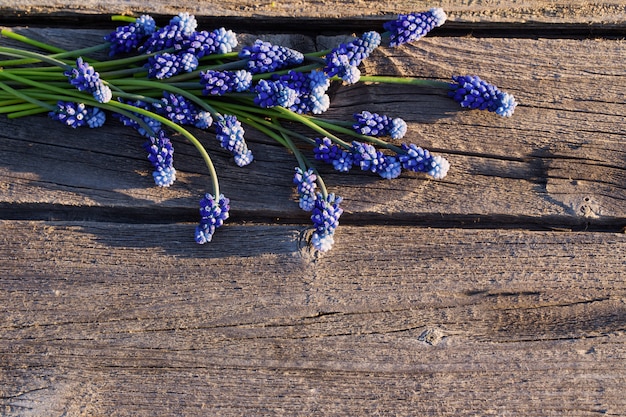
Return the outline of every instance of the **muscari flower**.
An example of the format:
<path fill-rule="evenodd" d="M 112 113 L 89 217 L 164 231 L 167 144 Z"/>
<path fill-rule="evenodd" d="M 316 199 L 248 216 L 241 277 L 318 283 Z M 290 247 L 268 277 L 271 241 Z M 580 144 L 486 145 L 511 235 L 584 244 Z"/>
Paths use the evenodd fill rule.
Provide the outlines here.
<path fill-rule="evenodd" d="M 103 126 L 106 120 L 106 115 L 104 111 L 97 107 L 89 108 L 85 119 L 87 124 L 91 128 L 97 128 Z"/>
<path fill-rule="evenodd" d="M 210 32 L 206 31 L 201 31 L 193 32 L 188 38 L 184 39 L 181 45 L 181 49 L 194 54 L 199 59 L 204 56 L 217 53 L 222 54 L 230 53 L 238 44 L 235 33 L 224 28 L 219 28 Z"/>
<path fill-rule="evenodd" d="M 246 70 L 230 71 L 222 71 L 208 70 L 200 73 L 200 84 L 203 85 L 202 95 L 215 95 L 220 96 L 228 93 L 237 92 L 243 92 L 250 89 L 252 82 L 252 74 Z"/>
<path fill-rule="evenodd" d="M 261 79 L 253 90 L 257 94 L 254 98 L 254 103 L 260 107 L 267 108 L 278 106 L 289 108 L 294 105 L 298 97 L 298 95 L 296 91 L 288 86 L 287 83 L 281 82 L 280 80 L 274 81 Z"/>
<path fill-rule="evenodd" d="M 109 87 L 101 81 L 98 71 L 97 73 L 94 68 L 82 59 L 82 57 L 78 57 L 76 60 L 76 67 L 64 72 L 64 74 L 68 79 L 71 85 L 78 89 L 78 90 L 87 92 L 93 95 L 94 99 L 101 103 L 106 103 L 112 99 L 112 93 Z"/>
<path fill-rule="evenodd" d="M 433 29 L 440 26 L 445 22 L 447 17 L 442 8 L 434 8 L 426 12 L 405 14 L 399 15 L 397 19 L 383 24 L 384 29 L 390 33 L 390 39 L 389 46 L 395 47 L 405 43 L 417 40 L 425 35 Z"/>
<path fill-rule="evenodd" d="M 287 107 L 292 111 L 302 114 L 309 113 L 320 114 L 326 111 L 330 105 L 330 99 L 326 92 L 330 85 L 330 81 L 327 75 L 322 71 L 317 70 L 306 73 L 291 70 L 287 73 L 282 75 L 274 75 L 271 80 L 279 82 L 297 93 L 292 105 Z"/>
<path fill-rule="evenodd" d="M 191 53 L 186 52 L 186 53 L 175 54 L 164 52 L 165 53 L 155 55 L 149 57 L 146 66 L 148 70 L 148 78 L 166 79 L 183 72 L 193 72 L 197 67 L 199 62 L 197 57 Z"/>
<path fill-rule="evenodd" d="M 325 57 L 326 65 L 324 70 L 330 77 L 337 76 L 341 78 L 348 84 L 354 84 L 360 79 L 360 71 L 357 67 L 365 59 L 380 45 L 381 37 L 379 33 L 374 31 L 370 31 L 348 43 L 342 44 L 335 48 Z"/>
<path fill-rule="evenodd" d="M 129 24 L 129 25 L 117 27 L 115 31 L 105 36 L 104 40 L 110 43 L 110 51 L 109 55 L 112 56 L 123 53 L 128 53 L 137 50 L 147 37 L 151 35 L 156 30 L 156 24 L 153 18 L 148 15 L 143 15 L 134 22 Z"/>
<path fill-rule="evenodd" d="M 180 13 L 171 19 L 169 24 L 153 32 L 150 36 L 139 48 L 140 52 L 151 53 L 166 49 L 173 47 L 178 50 L 182 49 L 183 45 L 190 37 L 194 32 L 197 27 L 197 22 L 194 16 L 187 13 Z"/>
<path fill-rule="evenodd" d="M 340 197 L 336 197 L 333 193 L 329 194 L 325 197 L 319 192 L 316 197 L 312 213 L 311 219 L 313 223 L 314 230 L 311 243 L 314 248 L 323 252 L 330 250 L 334 243 L 334 233 L 339 224 L 339 218 L 343 212 L 339 205 L 343 199 Z"/>
<path fill-rule="evenodd" d="M 353 125 L 353 129 L 358 133 L 375 137 L 380 136 L 389 136 L 393 139 L 399 139 L 403 137 L 407 130 L 406 122 L 400 118 L 395 118 L 393 119 L 385 115 L 364 111 L 360 113 L 354 114 L 355 123 Z"/>
<path fill-rule="evenodd" d="M 247 46 L 243 47 L 239 54 L 239 58 L 245 59 L 248 70 L 253 74 L 266 73 L 273 72 L 290 66 L 299 64 L 303 62 L 304 56 L 301 52 L 285 47 L 278 45 L 274 45 L 268 42 L 257 40 L 252 46 Z"/>
<path fill-rule="evenodd" d="M 296 167 L 293 182 L 296 184 L 299 197 L 299 207 L 306 211 L 312 211 L 314 207 L 316 197 L 316 193 L 315 191 L 317 186 L 316 181 L 317 177 L 311 168 L 304 172 L 300 167 Z"/>
<path fill-rule="evenodd" d="M 153 103 L 152 105 L 158 115 L 159 114 L 180 125 L 195 125 L 197 121 L 199 111 L 198 111 L 197 107 L 183 96 L 165 91 L 163 93 L 163 98 L 158 102 Z"/>
<path fill-rule="evenodd" d="M 449 162 L 444 158 L 440 156 L 434 156 L 427 150 L 412 144 L 411 145 L 404 144 L 400 145 L 405 153 L 399 154 L 398 158 L 403 168 L 410 171 L 426 173 L 436 179 L 442 179 L 446 176 L 450 166 Z"/>
<path fill-rule="evenodd" d="M 176 180 L 176 171 L 173 165 L 173 154 L 174 150 L 172 145 L 170 139 L 166 137 L 164 131 L 160 130 L 156 136 L 150 136 L 144 145 L 144 149 L 148 152 L 148 159 L 152 164 L 155 169 L 153 172 L 153 177 L 156 185 L 162 187 L 169 187 Z"/>
<path fill-rule="evenodd" d="M 325 137 L 323 138 L 315 138 L 316 145 L 313 149 L 315 159 L 320 160 L 328 164 L 331 164 L 335 170 L 342 172 L 348 172 L 352 167 L 354 163 L 354 159 L 352 153 L 343 149 L 338 145 L 332 142 L 330 138 Z"/>
<path fill-rule="evenodd" d="M 386 162 L 385 156 L 382 152 L 378 150 L 372 145 L 368 143 L 363 143 L 356 141 L 352 141 L 352 152 L 354 160 L 354 163 L 360 166 L 361 170 L 366 171 L 370 171 L 378 174 Z"/>
<path fill-rule="evenodd" d="M 195 230 L 195 239 L 198 244 L 204 244 L 211 241 L 216 228 L 222 226 L 225 220 L 229 218 L 230 201 L 222 194 L 219 195 L 218 202 L 212 194 L 207 193 L 200 201 L 200 214 L 201 218 L 199 224 Z"/>
<path fill-rule="evenodd" d="M 448 94 L 463 107 L 472 109 L 487 110 L 508 118 L 512 115 L 517 104 L 514 98 L 511 94 L 501 91 L 495 86 L 484 81 L 477 76 L 465 75 L 467 76 L 453 76 L 452 78 L 455 83 L 451 84 L 452 90 Z"/>
<path fill-rule="evenodd" d="M 56 110 L 49 112 L 49 116 L 54 120 L 60 121 L 70 127 L 75 128 L 86 125 L 89 112 L 84 103 L 79 103 L 59 101 L 58 100 Z"/>
<path fill-rule="evenodd" d="M 216 122 L 216 137 L 220 142 L 221 146 L 231 152 L 234 156 L 235 163 L 239 166 L 242 167 L 252 162 L 253 158 L 252 152 L 248 148 L 244 138 L 244 130 L 240 123 L 234 115 L 228 115 L 222 116 L 220 115 Z"/>
<path fill-rule="evenodd" d="M 207 111 L 202 110 L 197 113 L 196 113 L 195 117 L 194 126 L 201 129 L 207 129 L 212 125 L 213 121 L 211 113 Z"/>

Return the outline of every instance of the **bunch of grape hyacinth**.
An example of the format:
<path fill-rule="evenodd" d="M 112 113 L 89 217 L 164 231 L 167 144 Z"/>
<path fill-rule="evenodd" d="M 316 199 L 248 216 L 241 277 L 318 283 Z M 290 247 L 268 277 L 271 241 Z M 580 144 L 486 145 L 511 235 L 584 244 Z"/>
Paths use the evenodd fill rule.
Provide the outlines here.
<path fill-rule="evenodd" d="M 422 173 L 438 180 L 445 178 L 450 166 L 446 159 L 414 144 L 401 141 L 407 132 L 407 124 L 401 117 L 376 113 L 368 109 L 355 114 L 350 122 L 320 118 L 331 106 L 328 90 L 331 84 L 390 83 L 443 88 L 445 94 L 465 108 L 484 110 L 506 117 L 511 116 L 517 104 L 513 96 L 473 75 L 453 75 L 450 81 L 362 74 L 361 63 L 379 48 L 393 48 L 418 40 L 446 21 L 443 9 L 435 8 L 425 12 L 404 14 L 382 25 L 383 32 L 370 31 L 326 51 L 306 53 L 259 39 L 250 45 L 239 45 L 236 34 L 226 29 L 198 30 L 198 22 L 192 14 L 181 13 L 161 27 L 151 16 L 115 16 L 113 20 L 124 23 L 103 38 L 103 43 L 82 49 L 67 51 L 3 29 L 2 36 L 28 44 L 28 49 L 0 46 L 0 111 L 12 118 L 46 112 L 53 119 L 73 128 L 103 126 L 110 115 L 145 138 L 143 149 L 152 168 L 155 185 L 162 187 L 172 186 L 175 182 L 173 135 L 194 145 L 208 168 L 213 190 L 200 199 L 200 220 L 195 232 L 195 240 L 201 244 L 211 241 L 214 233 L 229 217 L 230 200 L 222 194 L 211 157 L 196 136 L 209 134 L 231 154 L 236 165 L 243 167 L 254 162 L 253 150 L 245 141 L 245 129 L 252 128 L 265 134 L 294 154 L 297 164 L 293 179 L 300 208 L 310 213 L 312 223 L 311 246 L 322 252 L 331 249 L 341 213 L 342 198 L 328 191 L 316 165 L 324 162 L 340 173 L 358 169 L 392 180 L 406 171 Z M 292 129 L 295 123 L 308 128 L 308 134 Z M 108 51 L 108 60 L 96 59 L 101 51 Z"/>

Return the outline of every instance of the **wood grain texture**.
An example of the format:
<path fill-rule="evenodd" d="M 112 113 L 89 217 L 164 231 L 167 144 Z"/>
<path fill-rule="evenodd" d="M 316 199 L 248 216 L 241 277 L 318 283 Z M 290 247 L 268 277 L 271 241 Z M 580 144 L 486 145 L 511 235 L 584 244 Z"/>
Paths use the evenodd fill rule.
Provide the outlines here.
<path fill-rule="evenodd" d="M 197 219 L 197 202 L 210 183 L 197 151 L 179 137 L 174 137 L 178 181 L 168 189 L 155 188 L 138 135 L 114 122 L 98 130 L 72 130 L 41 116 L 14 121 L 0 115 L 0 415 L 7 416 L 375 416 L 622 416 L 626 407 L 623 391 L 626 381 L 626 219 L 625 44 L 623 40 L 429 37 L 395 50 L 377 50 L 362 68 L 365 73 L 417 76 L 446 80 L 453 74 L 475 73 L 513 94 L 521 103 L 510 120 L 480 112 L 462 111 L 439 90 L 376 85 L 333 87 L 331 118 L 350 118 L 352 113 L 366 109 L 405 118 L 411 132 L 406 139 L 447 156 L 453 167 L 444 181 L 433 181 L 413 173 L 389 182 L 364 173 L 338 174 L 327 167 L 319 167 L 330 190 L 346 198 L 334 249 L 325 255 L 309 251 L 309 216 L 296 207 L 292 182 L 294 158 L 267 138 L 249 129 L 246 136 L 256 160 L 247 168 L 237 168 L 209 134 L 198 135 L 214 157 L 223 190 L 232 201 L 232 217 L 207 246 L 195 245 L 192 235 Z M 455 19 L 494 21 L 622 21 L 621 2 L 472 2 L 439 2 L 459 11 Z M 197 2 L 193 11 L 218 15 L 289 15 L 308 4 L 308 16 L 355 16 L 353 2 L 228 2 Z M 99 30 L 29 29 L 26 34 L 64 45 L 97 43 L 105 32 Z M 266 34 L 261 37 L 306 50 L 335 46 L 343 37 Z M 64 3 L 70 14 L 111 12 L 112 3 Z M 28 4 L 32 14 L 66 13 L 53 0 Z M 394 12 L 410 3 L 359 2 L 373 13 Z M 172 13 L 173 6 L 128 2 L 127 8 L 150 7 Z M 175 11 L 190 10 L 184 0 Z"/>
<path fill-rule="evenodd" d="M 145 225 L 78 222 L 4 222 L 0 222 L 2 292 L 0 401 L 6 416 L 73 415 L 526 415 L 621 415 L 626 406 L 620 387 L 626 383 L 626 285 L 626 239 L 616 234 L 433 229 L 404 227 L 343 227 L 337 232 L 340 243 L 330 256 L 314 256 L 302 248 L 300 228 L 269 226 L 225 226 L 213 247 L 201 248 L 185 239 L 187 225 Z M 375 252 L 363 246 L 364 241 L 376 241 Z M 246 238 L 247 246 L 232 246 Z"/>
<path fill-rule="evenodd" d="M 497 0 L 482 0 L 462 1 L 456 0 L 422 1 L 400 0 L 392 1 L 334 0 L 322 0 L 304 1 L 300 0 L 282 1 L 228 0 L 205 0 L 198 2 L 183 0 L 174 3 L 162 0 L 148 2 L 141 0 L 115 0 L 104 3 L 96 0 L 67 1 L 53 0 L 22 0 L 18 3 L 5 0 L 0 2 L 0 12 L 6 17 L 18 17 L 25 18 L 41 16 L 48 17 L 103 14 L 142 13 L 174 15 L 182 11 L 192 13 L 199 16 L 232 16 L 261 18 L 265 17 L 338 18 L 387 17 L 397 14 L 427 10 L 433 7 L 442 7 L 449 15 L 451 21 L 468 22 L 510 22 L 583 23 L 622 24 L 626 16 L 626 2 L 622 0 L 595 2 L 579 0 L 570 1 L 518 0 L 504 2 Z"/>
<path fill-rule="evenodd" d="M 624 117 L 626 106 L 626 80 L 620 57 L 626 55 L 626 42 L 613 40 L 431 38 L 394 50 L 378 49 L 364 65 L 365 74 L 402 75 L 448 80 L 454 74 L 477 74 L 516 96 L 520 104 L 511 119 L 480 111 L 463 111 L 439 89 L 385 85 L 338 86 L 334 90 L 331 108 L 324 117 L 351 121 L 352 114 L 367 109 L 406 119 L 410 132 L 404 140 L 443 154 L 453 165 L 444 181 L 432 181 L 419 174 L 408 173 L 391 182 L 363 172 L 340 174 L 325 166 L 319 167 L 331 191 L 344 197 L 345 218 L 352 222 L 391 219 L 404 222 L 457 221 L 508 223 L 554 227 L 608 227 L 616 230 L 626 224 L 626 165 Z M 167 189 L 153 188 L 149 165 L 140 149 L 143 139 L 114 122 L 100 130 L 73 130 L 52 122 L 44 115 L 23 120 L 0 119 L 0 150 L 4 156 L 0 169 L 1 209 L 21 213 L 25 207 L 47 211 L 56 207 L 86 210 L 82 217 L 112 209 L 135 211 L 166 209 L 163 215 L 188 220 L 209 183 L 202 161 L 192 146 L 176 137 L 176 166 L 179 173 L 176 185 Z M 236 167 L 210 134 L 198 133 L 214 157 L 224 193 L 231 198 L 233 213 L 239 219 L 272 218 L 305 219 L 294 201 L 291 179 L 295 160 L 284 149 L 250 129 L 246 137 L 256 157 L 254 164 L 243 169 Z M 341 38 L 282 37 L 306 49 L 336 45 Z M 60 30 L 28 31 L 44 40 L 59 38 Z M 67 38 L 100 39 L 102 31 L 81 31 Z M 263 178 L 261 187 L 249 178 Z"/>

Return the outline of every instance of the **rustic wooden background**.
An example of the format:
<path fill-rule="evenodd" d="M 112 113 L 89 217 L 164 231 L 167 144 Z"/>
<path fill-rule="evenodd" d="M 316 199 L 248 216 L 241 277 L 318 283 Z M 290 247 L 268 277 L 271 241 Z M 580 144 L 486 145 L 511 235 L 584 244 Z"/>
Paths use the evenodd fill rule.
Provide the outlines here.
<path fill-rule="evenodd" d="M 124 12 L 170 15 L 189 10 L 204 23 L 235 26 L 245 42 L 257 36 L 307 50 L 333 45 L 354 30 L 369 30 L 396 13 L 442 6 L 449 12 L 450 22 L 422 41 L 393 50 L 378 49 L 364 65 L 364 72 L 448 79 L 452 74 L 477 74 L 516 96 L 520 104 L 510 120 L 482 112 L 462 111 L 439 90 L 386 86 L 340 87 L 334 93 L 329 117 L 346 118 L 363 109 L 401 116 L 409 123 L 411 141 L 447 156 L 453 166 L 443 182 L 412 173 L 390 182 L 357 171 L 345 176 L 322 167 L 327 185 L 346 200 L 334 250 L 321 256 L 306 247 L 308 218 L 296 205 L 292 186 L 293 158 L 270 140 L 249 129 L 247 139 L 257 158 L 251 166 L 238 169 L 210 137 L 203 138 L 215 160 L 224 193 L 232 199 L 232 218 L 205 247 L 192 242 L 199 198 L 209 185 L 200 157 L 182 139 L 175 140 L 178 181 L 169 189 L 154 188 L 138 135 L 114 122 L 99 130 L 71 130 L 42 116 L 13 120 L 0 116 L 0 412 L 4 416 L 331 416 L 395 415 L 400 416 L 549 416 L 626 415 L 626 59 L 626 1 L 491 1 L 201 1 L 89 1 L 25 0 L 0 2 L 1 23 L 40 39 L 65 46 L 93 44 L 114 27 L 107 15 Z"/>

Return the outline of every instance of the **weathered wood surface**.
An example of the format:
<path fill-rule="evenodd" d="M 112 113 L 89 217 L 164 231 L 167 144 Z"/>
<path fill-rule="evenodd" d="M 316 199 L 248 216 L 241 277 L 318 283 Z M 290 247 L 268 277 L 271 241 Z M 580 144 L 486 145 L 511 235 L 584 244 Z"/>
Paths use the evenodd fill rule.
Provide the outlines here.
<path fill-rule="evenodd" d="M 456 73 L 475 73 L 514 94 L 521 104 L 512 118 L 459 110 L 440 90 L 385 86 L 342 87 L 335 91 L 328 117 L 346 118 L 363 109 L 398 115 L 409 122 L 410 140 L 447 156 L 453 167 L 443 182 L 408 173 L 391 182 L 358 172 L 343 176 L 321 167 L 330 190 L 345 197 L 344 214 L 333 251 L 322 256 L 307 249 L 307 219 L 294 202 L 292 186 L 293 157 L 261 135 L 248 131 L 247 139 L 257 158 L 251 166 L 238 169 L 207 135 L 202 137 L 215 159 L 223 191 L 231 198 L 233 217 L 208 246 L 197 246 L 192 238 L 199 196 L 208 188 L 208 179 L 198 154 L 180 138 L 175 141 L 178 182 L 167 190 L 153 187 L 138 135 L 114 123 L 96 131 L 68 129 L 41 116 L 18 121 L 0 117 L 0 344 L 0 414 L 9 416 L 216 415 L 571 415 L 624 415 L 626 411 L 626 235 L 625 48 L 623 40 L 433 37 L 396 50 L 378 50 L 364 66 L 365 72 L 447 78 Z M 40 29 L 27 32 L 42 39 L 96 41 L 103 31 Z M 338 38 L 294 36 L 280 38 L 302 49 L 332 45 Z"/>
<path fill-rule="evenodd" d="M 448 416 L 471 415 L 623 415 L 626 405 L 622 387 L 626 384 L 625 286 L 626 240 L 615 234 L 442 229 L 416 229 L 412 227 L 343 227 L 338 231 L 340 246 L 329 256 L 314 258 L 301 247 L 299 226 L 225 226 L 210 249 L 189 242 L 187 225 L 142 225 L 87 222 L 2 222 L 1 283 L 4 296 L 1 332 L 3 375 L 0 393 L 6 416 L 114 415 L 427 415 Z"/>
<path fill-rule="evenodd" d="M 143 0 L 114 0 L 105 2 L 94 0 L 21 0 L 17 2 L 10 0 L 0 0 L 0 14 L 6 18 L 19 17 L 57 17 L 82 15 L 132 13 L 145 13 L 170 15 L 185 11 L 204 16 L 327 18 L 366 18 L 425 10 L 434 7 L 443 7 L 453 21 L 468 22 L 539 22 L 562 23 L 599 23 L 607 25 L 622 24 L 626 18 L 626 0 L 598 1 L 571 0 L 567 1 L 537 0 L 513 0 L 504 2 L 499 0 L 473 0 L 467 1 L 451 0 L 429 1 L 400 0 L 392 1 L 336 0 L 293 0 L 289 1 L 227 0 L 206 0 L 200 1 L 180 0 L 175 2 L 160 0 L 147 2 Z"/>

